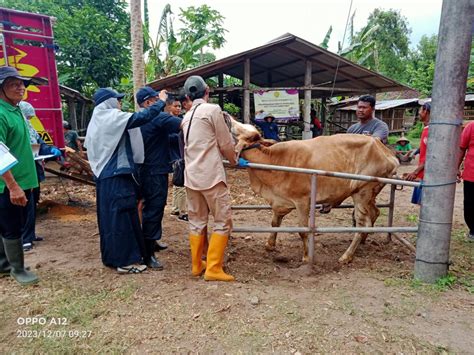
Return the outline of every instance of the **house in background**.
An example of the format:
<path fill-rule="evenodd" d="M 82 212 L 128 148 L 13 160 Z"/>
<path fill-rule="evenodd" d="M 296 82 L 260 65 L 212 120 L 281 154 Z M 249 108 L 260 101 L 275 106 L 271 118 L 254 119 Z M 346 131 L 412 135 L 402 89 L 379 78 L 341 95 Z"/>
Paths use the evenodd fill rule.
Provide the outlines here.
<path fill-rule="evenodd" d="M 401 133 L 404 132 L 413 126 L 417 119 L 420 106 L 426 102 L 431 102 L 431 98 L 422 99 L 414 98 L 408 98 L 404 99 L 384 100 L 377 100 L 375 110 L 375 116 L 383 120 L 388 126 L 391 134 Z M 344 133 L 350 125 L 358 122 L 356 111 L 358 97 L 353 97 L 328 105 L 330 112 L 330 116 L 327 122 L 327 130 L 328 134 Z M 465 99 L 464 118 L 464 123 L 470 121 L 474 121 L 474 94 L 468 94 Z"/>

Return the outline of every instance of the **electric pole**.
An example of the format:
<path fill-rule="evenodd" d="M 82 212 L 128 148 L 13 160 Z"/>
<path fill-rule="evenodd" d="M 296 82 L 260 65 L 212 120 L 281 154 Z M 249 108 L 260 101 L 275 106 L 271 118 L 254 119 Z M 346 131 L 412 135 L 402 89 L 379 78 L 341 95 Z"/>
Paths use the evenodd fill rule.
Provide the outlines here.
<path fill-rule="evenodd" d="M 420 217 L 415 266 L 415 277 L 423 282 L 434 283 L 438 279 L 447 275 L 449 263 L 449 254 L 457 170 L 457 165 L 459 153 L 459 143 L 465 100 L 466 85 L 472 38 L 472 28 L 474 21 L 474 0 L 443 0 L 438 39 L 438 44 L 432 97 L 431 120 L 429 126 L 428 146 Z"/>

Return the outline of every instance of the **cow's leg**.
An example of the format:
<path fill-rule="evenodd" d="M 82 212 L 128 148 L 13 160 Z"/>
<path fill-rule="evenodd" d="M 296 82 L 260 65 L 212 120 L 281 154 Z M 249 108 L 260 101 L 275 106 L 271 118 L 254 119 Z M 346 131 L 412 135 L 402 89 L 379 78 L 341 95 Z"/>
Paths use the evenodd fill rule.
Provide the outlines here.
<path fill-rule="evenodd" d="M 299 226 L 302 227 L 308 227 L 309 206 L 309 202 L 308 204 L 300 204 L 296 206 L 297 214 L 298 212 Z M 303 243 L 303 256 L 302 261 L 304 262 L 308 262 L 309 258 L 308 257 L 308 237 L 307 233 L 299 233 Z"/>
<path fill-rule="evenodd" d="M 284 217 L 289 212 L 283 213 L 282 212 L 282 211 L 273 210 L 273 215 L 271 225 L 273 227 L 280 227 L 281 224 Z M 277 231 L 270 234 L 270 235 L 265 246 L 265 247 L 267 251 L 271 251 L 275 250 L 276 244 Z"/>
<path fill-rule="evenodd" d="M 374 186 L 372 190 L 372 194 L 371 198 L 367 201 L 367 212 L 369 215 L 371 221 L 371 225 L 369 226 L 373 226 L 380 214 L 380 212 L 377 206 L 376 205 L 376 198 L 385 185 L 383 184 L 379 184 Z M 368 236 L 368 233 L 363 233 L 361 243 L 364 244 Z"/>
<path fill-rule="evenodd" d="M 354 215 L 357 227 L 369 227 L 373 226 L 373 222 L 378 216 L 378 210 L 375 206 L 374 188 L 368 189 L 364 188 L 352 196 L 354 201 Z M 349 247 L 341 257 L 338 262 L 345 263 L 352 261 L 355 252 L 361 241 L 367 239 L 367 233 L 356 233 Z"/>

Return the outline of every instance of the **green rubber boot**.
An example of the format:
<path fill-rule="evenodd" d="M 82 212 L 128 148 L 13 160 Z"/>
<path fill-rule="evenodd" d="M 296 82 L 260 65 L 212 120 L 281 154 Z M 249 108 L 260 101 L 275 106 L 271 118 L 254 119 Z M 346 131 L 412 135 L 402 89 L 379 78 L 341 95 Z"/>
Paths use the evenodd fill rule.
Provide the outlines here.
<path fill-rule="evenodd" d="M 2 238 L 3 240 L 4 248 L 7 259 L 11 267 L 10 275 L 19 283 L 22 285 L 29 285 L 37 283 L 39 280 L 37 276 L 33 273 L 25 269 L 24 264 L 24 256 L 22 242 L 21 238 L 15 239 L 8 239 Z"/>
<path fill-rule="evenodd" d="M 4 241 L 0 240 L 0 277 L 9 276 L 10 274 L 11 268 L 6 256 L 4 247 L 3 242 Z"/>

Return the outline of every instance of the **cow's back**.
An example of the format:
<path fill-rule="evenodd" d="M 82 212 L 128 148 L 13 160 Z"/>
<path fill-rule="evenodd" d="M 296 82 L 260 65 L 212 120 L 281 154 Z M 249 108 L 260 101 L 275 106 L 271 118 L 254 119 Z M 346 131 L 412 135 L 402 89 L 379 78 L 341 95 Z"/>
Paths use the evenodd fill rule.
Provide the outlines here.
<path fill-rule="evenodd" d="M 384 177 L 391 177 L 398 166 L 398 162 L 394 154 L 377 139 L 368 136 L 348 134 L 340 134 L 331 136 L 322 136 L 310 140 L 282 142 L 266 148 L 262 148 L 263 156 L 262 163 L 348 173 Z M 275 171 L 262 171 L 251 169 L 249 172 L 253 189 L 271 201 L 272 194 L 289 201 L 308 198 L 310 191 L 310 175 Z M 337 205 L 369 182 L 321 176 L 317 177 L 317 199 L 319 203 L 329 203 L 333 205 Z M 253 159 L 249 155 L 250 162 L 258 162 Z M 257 154 L 251 154 L 255 158 L 260 156 Z"/>

